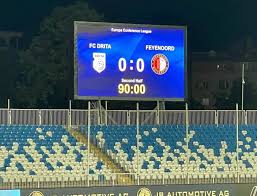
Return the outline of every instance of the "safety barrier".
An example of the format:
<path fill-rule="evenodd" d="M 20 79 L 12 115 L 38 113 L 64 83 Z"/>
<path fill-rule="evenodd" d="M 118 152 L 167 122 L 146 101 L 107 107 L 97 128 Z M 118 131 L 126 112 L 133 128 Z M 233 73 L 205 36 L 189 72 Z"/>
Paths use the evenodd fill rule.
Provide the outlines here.
<path fill-rule="evenodd" d="M 139 116 L 139 125 L 150 124 L 186 124 L 186 110 L 128 110 L 112 110 L 100 111 L 95 109 L 90 111 L 90 124 L 127 125 L 135 125 L 137 120 L 137 113 Z M 0 124 L 28 124 L 39 125 L 43 124 L 52 125 L 84 125 L 88 124 L 88 110 L 48 109 L 0 109 Z M 188 110 L 189 119 L 189 124 L 236 124 L 236 110 Z M 239 124 L 257 124 L 257 110 L 250 110 L 244 111 L 238 110 Z"/>

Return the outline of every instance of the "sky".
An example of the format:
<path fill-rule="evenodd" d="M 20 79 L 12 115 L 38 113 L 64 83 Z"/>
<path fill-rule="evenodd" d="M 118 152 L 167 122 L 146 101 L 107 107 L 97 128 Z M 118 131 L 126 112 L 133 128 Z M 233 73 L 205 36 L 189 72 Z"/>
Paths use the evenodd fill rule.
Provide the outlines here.
<path fill-rule="evenodd" d="M 257 1 L 253 0 L 175 0 L 84 0 L 89 3 L 90 7 L 105 15 L 105 20 L 109 22 L 139 23 L 177 25 L 186 25 L 188 28 L 188 41 L 193 51 L 225 50 L 230 47 L 234 42 L 247 36 L 256 37 L 257 27 L 256 23 L 257 15 L 256 9 L 257 5 Z M 73 3 L 76 0 L 27 0 L 23 1 L 19 0 L 2 0 L 0 8 L 0 30 L 11 30 L 24 32 L 26 40 L 30 40 L 38 32 L 41 21 L 50 14 L 53 9 L 57 6 L 65 6 Z"/>

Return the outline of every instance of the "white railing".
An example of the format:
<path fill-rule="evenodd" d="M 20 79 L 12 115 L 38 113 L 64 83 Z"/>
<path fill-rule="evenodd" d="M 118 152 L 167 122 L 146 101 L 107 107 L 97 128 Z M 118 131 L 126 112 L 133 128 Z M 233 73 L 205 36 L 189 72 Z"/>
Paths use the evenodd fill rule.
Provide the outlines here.
<path fill-rule="evenodd" d="M 158 178 L 155 178 L 139 177 L 135 174 L 113 174 L 109 179 L 103 178 L 104 179 L 98 178 L 94 179 L 94 176 L 89 175 L 87 176 L 76 178 L 77 177 L 63 179 L 65 178 L 56 177 L 50 180 L 46 178 L 34 179 L 35 178 L 25 179 L 21 181 L 15 180 L 17 181 L 0 183 L 0 189 L 32 189 L 55 188 L 66 188 L 79 187 L 116 186 L 122 186 L 137 185 L 141 186 L 154 185 L 166 185 L 179 184 L 183 185 L 188 184 L 211 184 L 226 184 L 231 183 L 242 184 L 240 183 L 256 184 L 257 180 L 256 176 L 248 176 L 244 175 L 229 177 L 225 177 L 221 174 L 217 176 L 213 176 L 207 178 L 202 175 L 197 176 L 193 174 L 188 176 L 174 175 L 167 178 L 163 175 L 158 175 Z"/>
<path fill-rule="evenodd" d="M 0 109 L 0 124 L 8 124 L 8 118 L 9 114 L 8 113 L 8 109 Z"/>
<path fill-rule="evenodd" d="M 87 125 L 88 121 L 88 110 L 69 109 L 0 109 L 0 124 L 28 124 L 39 125 L 43 124 L 52 125 L 66 125 L 64 126 L 72 125 L 76 126 L 81 125 Z M 121 125 L 135 125 L 137 120 L 137 111 L 139 115 L 139 122 L 141 125 L 148 124 L 185 124 L 186 116 L 186 110 L 138 110 L 140 111 L 132 110 L 106 110 L 102 111 L 94 109 L 95 110 L 90 110 L 90 118 L 91 124 L 105 124 L 112 125 L 116 124 Z M 236 124 L 236 110 L 188 110 L 189 118 L 189 124 Z M 239 124 L 257 124 L 257 110 L 249 110 L 243 111 L 239 110 Z"/>
<path fill-rule="evenodd" d="M 40 124 L 74 126 L 84 125 L 109 124 L 126 125 L 137 125 L 138 121 L 140 125 L 153 124 L 235 124 L 257 124 L 257 110 L 240 111 L 236 110 L 129 110 L 105 110 L 101 111 L 96 109 L 90 110 L 62 109 L 0 109 L 0 124 L 25 124 L 42 125 Z M 90 186 L 121 185 L 134 184 L 138 185 L 157 184 L 170 184 L 211 183 L 252 182 L 256 183 L 257 179 L 254 170 L 253 174 L 244 174 L 235 169 L 233 178 L 222 175 L 206 177 L 202 175 L 198 175 L 189 172 L 184 175 L 177 177 L 177 175 L 166 178 L 165 176 L 161 176 L 157 179 L 149 179 L 146 177 L 142 178 L 136 174 L 113 174 L 109 180 L 104 179 L 100 180 L 80 179 L 76 181 L 68 179 L 68 181 L 62 180 L 58 181 L 54 184 L 47 182 L 47 180 L 40 181 L 36 180 L 31 182 L 12 182 L 0 183 L 0 188 L 7 187 L 13 188 L 26 187 L 24 188 L 32 187 L 43 188 L 51 186 L 56 187 Z M 187 131 L 185 130 L 185 138 L 188 138 Z M 88 144 L 91 145 L 90 137 L 88 137 Z M 137 140 L 136 145 L 139 149 L 139 143 Z M 239 153 L 238 148 L 236 153 Z M 234 141 L 237 143 L 238 139 Z"/>

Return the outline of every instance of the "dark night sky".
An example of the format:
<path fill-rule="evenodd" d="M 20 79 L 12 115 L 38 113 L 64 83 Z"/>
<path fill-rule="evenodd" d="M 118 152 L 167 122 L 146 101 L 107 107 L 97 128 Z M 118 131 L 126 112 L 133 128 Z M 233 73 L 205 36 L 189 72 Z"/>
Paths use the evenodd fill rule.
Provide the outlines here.
<path fill-rule="evenodd" d="M 194 51 L 200 51 L 214 49 L 225 49 L 234 42 L 244 36 L 251 36 L 255 37 L 257 30 L 256 20 L 257 16 L 256 7 L 257 9 L 257 1 L 237 0 L 176 0 L 126 0 L 88 0 L 90 7 L 94 8 L 105 15 L 106 20 L 110 22 L 124 22 L 139 23 L 158 24 L 181 25 L 187 25 L 189 33 L 188 41 Z M 14 30 L 24 32 L 27 39 L 29 39 L 38 32 L 40 22 L 44 17 L 48 15 L 54 7 L 61 5 L 68 5 L 76 0 L 27 0 L 23 1 L 19 0 L 2 0 L 0 8 L 0 30 Z"/>

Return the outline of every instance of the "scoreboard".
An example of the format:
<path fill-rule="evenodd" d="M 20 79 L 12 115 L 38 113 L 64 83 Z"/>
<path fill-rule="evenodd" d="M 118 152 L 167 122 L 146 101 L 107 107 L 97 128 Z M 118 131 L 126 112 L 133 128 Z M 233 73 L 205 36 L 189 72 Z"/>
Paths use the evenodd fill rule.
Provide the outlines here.
<path fill-rule="evenodd" d="M 75 99 L 82 99 L 127 100 L 155 100 L 184 101 L 186 98 L 186 79 L 187 75 L 186 58 L 186 42 L 187 34 L 186 27 L 178 26 L 160 26 L 133 24 L 103 23 L 88 22 L 74 22 L 74 83 L 75 87 L 74 89 Z"/>

